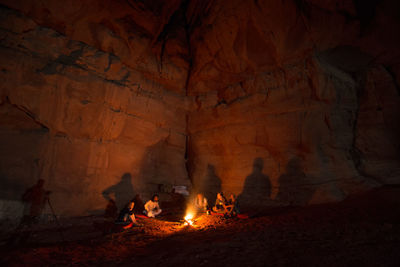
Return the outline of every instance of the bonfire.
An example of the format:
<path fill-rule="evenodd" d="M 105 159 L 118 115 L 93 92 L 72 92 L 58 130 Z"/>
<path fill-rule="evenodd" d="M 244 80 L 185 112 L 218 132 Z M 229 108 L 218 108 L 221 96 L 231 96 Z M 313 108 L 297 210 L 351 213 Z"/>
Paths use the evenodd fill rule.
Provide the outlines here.
<path fill-rule="evenodd" d="M 184 218 L 184 225 L 188 225 L 193 226 L 193 225 L 195 222 L 194 218 L 194 214 L 192 213 L 188 213 Z"/>

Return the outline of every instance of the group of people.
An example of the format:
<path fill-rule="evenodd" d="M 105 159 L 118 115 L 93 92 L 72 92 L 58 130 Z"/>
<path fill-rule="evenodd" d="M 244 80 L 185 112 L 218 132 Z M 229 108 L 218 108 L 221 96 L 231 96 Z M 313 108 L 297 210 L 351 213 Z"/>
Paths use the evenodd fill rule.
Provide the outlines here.
<path fill-rule="evenodd" d="M 197 213 L 205 213 L 209 215 L 213 213 L 224 215 L 226 217 L 232 217 L 240 213 L 239 206 L 236 196 L 233 194 L 230 195 L 229 199 L 226 199 L 222 192 L 217 194 L 215 205 L 212 207 L 208 204 L 208 200 L 200 193 L 194 198 L 193 205 Z M 124 228 L 128 228 L 134 225 L 139 226 L 143 226 L 137 222 L 134 212 L 135 203 L 135 199 L 133 199 L 121 210 L 117 219 L 117 222 L 125 225 Z M 144 204 L 144 208 L 143 213 L 148 217 L 153 218 L 161 214 L 162 210 L 159 204 L 159 196 L 156 194 L 154 194 L 151 199 Z"/>
<path fill-rule="evenodd" d="M 124 228 L 130 227 L 133 225 L 140 226 L 142 225 L 137 222 L 134 212 L 135 203 L 135 199 L 130 200 L 127 205 L 121 210 L 117 219 L 117 222 L 120 223 L 127 224 Z M 143 213 L 148 217 L 153 218 L 160 214 L 162 210 L 159 205 L 159 196 L 155 193 L 150 200 L 145 203 Z"/>
<path fill-rule="evenodd" d="M 216 199 L 215 204 L 213 207 L 209 206 L 208 201 L 204 196 L 203 194 L 199 193 L 195 199 L 194 202 L 194 207 L 198 210 L 196 211 L 205 212 L 210 215 L 212 212 L 221 214 L 227 217 L 231 217 L 236 215 L 240 213 L 238 200 L 234 194 L 230 194 L 230 195 L 229 199 L 226 199 L 223 193 L 219 192 L 217 195 Z"/>

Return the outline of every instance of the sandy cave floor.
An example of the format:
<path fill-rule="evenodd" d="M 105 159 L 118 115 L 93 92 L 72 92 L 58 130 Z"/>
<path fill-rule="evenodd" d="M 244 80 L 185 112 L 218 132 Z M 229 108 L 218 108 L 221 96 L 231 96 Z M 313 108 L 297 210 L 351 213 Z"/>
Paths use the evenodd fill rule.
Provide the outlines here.
<path fill-rule="evenodd" d="M 208 266 L 368 266 L 400 266 L 400 187 L 384 187 L 367 193 L 349 198 L 340 203 L 319 205 L 300 208 L 296 207 L 267 209 L 249 212 L 250 219 L 225 219 L 219 216 L 209 216 L 205 215 L 198 217 L 195 227 L 185 226 L 180 222 L 178 217 L 169 216 L 159 219 L 138 219 L 144 226 L 121 231 L 110 221 L 96 216 L 65 219 L 61 221 L 63 238 L 55 221 L 33 227 L 31 236 L 26 243 L 11 246 L 6 244 L 7 234 L 3 233 L 1 238 L 0 262 L 1 266 L 41 266 L 45 265 L 62 266 L 68 265 L 95 266 Z"/>

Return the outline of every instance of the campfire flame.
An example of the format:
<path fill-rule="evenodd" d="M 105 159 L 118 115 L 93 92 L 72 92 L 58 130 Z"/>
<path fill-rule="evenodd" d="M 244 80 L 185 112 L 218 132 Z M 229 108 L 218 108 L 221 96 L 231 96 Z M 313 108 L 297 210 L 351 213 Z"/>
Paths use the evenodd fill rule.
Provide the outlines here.
<path fill-rule="evenodd" d="M 193 217 L 195 216 L 191 213 L 188 213 L 185 217 L 184 219 L 185 223 L 185 225 L 190 225 L 192 226 L 194 222 Z"/>

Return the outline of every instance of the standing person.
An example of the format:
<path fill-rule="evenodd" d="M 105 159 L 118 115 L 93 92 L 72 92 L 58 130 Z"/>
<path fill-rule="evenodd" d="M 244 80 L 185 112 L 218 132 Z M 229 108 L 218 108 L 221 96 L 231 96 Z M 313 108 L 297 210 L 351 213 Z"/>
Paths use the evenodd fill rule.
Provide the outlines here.
<path fill-rule="evenodd" d="M 11 236 L 9 240 L 9 244 L 25 243 L 29 238 L 31 234 L 32 229 L 32 225 L 37 224 L 51 192 L 45 190 L 44 187 L 45 180 L 41 179 L 38 179 L 37 183 L 31 187 L 26 190 L 22 196 L 22 200 L 25 204 L 23 216 L 19 224 L 16 228 L 14 232 Z"/>
<path fill-rule="evenodd" d="M 217 194 L 217 198 L 215 204 L 214 208 L 213 206 L 213 211 L 219 213 L 225 213 L 226 211 L 226 209 L 227 201 L 222 192 L 218 193 Z"/>
<path fill-rule="evenodd" d="M 134 214 L 134 209 L 135 203 L 132 199 L 121 211 L 118 217 L 117 222 L 120 223 L 125 223 L 124 229 L 130 228 L 133 224 L 134 225 L 141 226 L 139 225 L 141 224 L 137 223 L 136 218 Z"/>
<path fill-rule="evenodd" d="M 23 202 L 25 202 L 25 213 L 22 219 L 21 224 L 31 224 L 37 221 L 42 213 L 45 205 L 48 200 L 50 192 L 45 190 L 44 187 L 45 180 L 39 179 L 35 185 L 31 187 L 26 190 L 22 197 Z"/>
<path fill-rule="evenodd" d="M 162 212 L 161 208 L 159 206 L 159 196 L 156 194 L 154 194 L 152 198 L 144 205 L 145 209 L 145 212 L 147 216 L 153 218 L 158 215 Z"/>
<path fill-rule="evenodd" d="M 203 194 L 199 193 L 196 197 L 194 201 L 194 205 L 197 210 L 201 212 L 207 212 L 208 215 L 209 213 L 210 208 L 209 207 L 207 198 L 205 198 Z"/>

